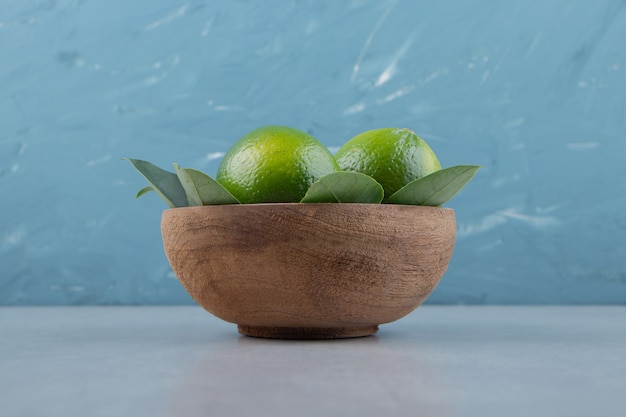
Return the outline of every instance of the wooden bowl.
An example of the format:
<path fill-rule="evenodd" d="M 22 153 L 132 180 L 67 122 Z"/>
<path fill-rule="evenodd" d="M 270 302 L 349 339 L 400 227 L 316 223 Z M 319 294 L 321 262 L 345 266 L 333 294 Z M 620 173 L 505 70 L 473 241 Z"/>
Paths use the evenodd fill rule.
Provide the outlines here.
<path fill-rule="evenodd" d="M 164 211 L 161 226 L 165 251 L 174 272 L 186 290 L 206 310 L 225 321 L 236 323 L 241 334 L 260 337 L 305 339 L 355 337 L 375 334 L 379 324 L 395 321 L 417 308 L 432 292 L 446 270 L 453 251 L 456 229 L 454 210 L 446 208 L 377 204 L 324 204 L 276 203 L 269 204 L 229 205 L 176 208 Z"/>

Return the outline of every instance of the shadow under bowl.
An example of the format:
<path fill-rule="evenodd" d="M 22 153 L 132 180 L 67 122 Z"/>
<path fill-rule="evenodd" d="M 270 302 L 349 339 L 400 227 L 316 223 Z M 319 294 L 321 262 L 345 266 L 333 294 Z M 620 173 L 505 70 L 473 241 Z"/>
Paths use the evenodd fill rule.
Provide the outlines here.
<path fill-rule="evenodd" d="M 379 325 L 397 320 L 413 311 L 432 293 L 446 270 L 454 248 L 456 229 L 454 210 L 448 208 L 378 204 L 326 204 L 271 203 L 174 208 L 163 212 L 161 227 L 165 251 L 174 272 L 186 290 L 199 305 L 217 317 L 237 325 L 240 333 L 251 336 L 276 338 L 309 339 L 354 337 L 375 334 Z"/>

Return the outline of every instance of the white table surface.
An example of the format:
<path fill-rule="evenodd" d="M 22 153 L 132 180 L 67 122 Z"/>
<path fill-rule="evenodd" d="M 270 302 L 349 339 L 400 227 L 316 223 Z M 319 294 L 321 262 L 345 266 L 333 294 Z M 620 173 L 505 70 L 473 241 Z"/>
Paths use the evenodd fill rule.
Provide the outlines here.
<path fill-rule="evenodd" d="M 424 306 L 395 323 L 384 325 L 376 336 L 332 341 L 288 341 L 257 339 L 238 335 L 236 326 L 226 323 L 195 307 L 0 307 L 0 415 L 4 417 L 39 416 L 87 417 L 234 416 L 512 416 L 626 417 L 626 307 L 490 307 Z"/>

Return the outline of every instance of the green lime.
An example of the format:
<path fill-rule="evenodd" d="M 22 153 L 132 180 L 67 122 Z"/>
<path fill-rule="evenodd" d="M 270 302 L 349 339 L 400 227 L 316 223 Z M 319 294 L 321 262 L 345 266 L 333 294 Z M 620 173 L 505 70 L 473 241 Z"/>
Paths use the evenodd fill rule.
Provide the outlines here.
<path fill-rule="evenodd" d="M 293 128 L 282 126 L 264 126 L 249 132 L 233 145 L 225 155 L 217 171 L 216 180 L 242 203 L 298 202 L 303 198 L 311 184 L 329 173 L 338 171 L 338 166 L 333 156 L 324 145 L 311 135 Z"/>
<path fill-rule="evenodd" d="M 383 128 L 364 132 L 352 138 L 339 149 L 335 156 L 341 170 L 359 172 L 371 176 L 383 186 L 385 196 L 385 200 L 405 185 L 414 180 L 423 177 L 441 169 L 439 160 L 428 144 L 409 129 Z"/>

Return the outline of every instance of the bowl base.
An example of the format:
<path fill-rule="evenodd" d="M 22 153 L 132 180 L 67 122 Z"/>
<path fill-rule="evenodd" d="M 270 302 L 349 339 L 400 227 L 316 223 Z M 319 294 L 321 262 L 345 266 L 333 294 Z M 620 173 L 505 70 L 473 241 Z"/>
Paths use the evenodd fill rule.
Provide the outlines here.
<path fill-rule="evenodd" d="M 351 327 L 336 327 L 328 328 L 306 327 L 278 327 L 260 326 L 238 325 L 238 330 L 240 334 L 253 337 L 281 339 L 326 339 L 349 338 L 362 337 L 375 334 L 378 330 L 378 326 L 374 325 Z"/>

